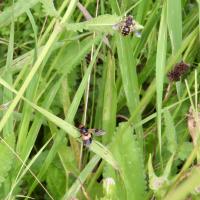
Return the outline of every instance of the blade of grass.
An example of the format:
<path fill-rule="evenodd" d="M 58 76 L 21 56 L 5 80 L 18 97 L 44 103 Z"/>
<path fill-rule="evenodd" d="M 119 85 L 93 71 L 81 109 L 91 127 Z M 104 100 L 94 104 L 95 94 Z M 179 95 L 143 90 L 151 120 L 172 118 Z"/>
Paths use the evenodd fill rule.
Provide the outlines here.
<path fill-rule="evenodd" d="M 80 134 L 78 129 L 73 126 L 69 123 L 56 116 L 45 109 L 36 105 L 24 97 L 22 95 L 22 99 L 29 104 L 40 113 L 66 132 L 71 136 L 75 138 L 79 141 L 81 140 L 79 138 Z M 100 143 L 94 140 L 90 146 L 90 150 L 97 154 L 110 164 L 116 169 L 119 169 L 119 167 L 117 163 L 108 149 Z M 5 87 L 12 91 L 12 92 L 16 94 L 18 92 L 14 89 L 7 83 L 2 79 L 0 77 L 0 83 Z"/>
<path fill-rule="evenodd" d="M 98 155 L 95 155 L 89 162 L 86 166 L 81 172 L 77 179 L 69 189 L 67 193 L 66 193 L 62 199 L 64 200 L 68 199 L 72 199 L 75 198 L 78 192 L 83 185 L 83 184 L 86 180 L 86 179 L 92 172 L 92 171 L 98 162 L 99 162 L 100 158 Z"/>
<path fill-rule="evenodd" d="M 182 12 L 181 1 L 179 1 L 167 0 L 167 23 L 169 32 L 170 40 L 171 38 L 172 52 L 173 54 L 177 52 L 177 51 L 180 47 L 182 42 Z"/>
<path fill-rule="evenodd" d="M 138 105 L 139 101 L 139 96 L 138 79 L 136 71 L 136 60 L 132 57 L 130 45 L 130 38 L 123 38 L 123 36 L 119 35 L 117 35 L 116 39 L 118 55 L 119 59 L 119 63 L 123 86 L 127 102 L 127 106 L 129 110 L 130 114 L 131 113 L 135 110 Z M 136 133 L 140 141 L 141 145 L 143 145 L 143 132 L 142 127 L 140 127 L 136 129 Z M 138 123 L 141 119 L 140 111 L 138 111 L 137 116 L 134 120 L 134 123 Z M 129 49 L 129 51 L 126 50 Z"/>
<path fill-rule="evenodd" d="M 60 144 L 62 143 L 63 139 L 63 135 L 58 132 L 57 132 L 56 136 L 55 136 L 53 144 L 50 150 L 49 151 L 47 156 L 41 168 L 40 169 L 39 174 L 38 172 L 37 177 L 39 180 L 43 180 L 42 179 L 45 175 L 50 165 L 53 161 L 56 155 L 59 150 Z M 30 186 L 28 191 L 28 195 L 29 197 L 37 185 L 38 183 L 38 182 L 36 179 Z M 65 143 L 62 144 L 66 145 Z"/>
<path fill-rule="evenodd" d="M 33 123 L 32 123 L 29 131 L 27 135 L 26 140 L 24 140 L 24 144 L 23 145 L 21 153 L 20 151 L 21 158 L 26 160 L 30 154 L 31 151 L 34 145 L 39 132 L 41 126 L 44 119 L 42 115 L 38 113 L 35 116 Z M 42 103 L 42 107 L 46 109 L 50 109 L 49 108 L 53 101 L 57 93 L 62 81 L 62 79 L 59 79 L 55 85 L 46 93 L 46 96 Z"/>
<path fill-rule="evenodd" d="M 66 120 L 67 121 L 70 123 L 72 123 L 73 120 L 78 109 L 78 107 L 80 103 L 82 97 L 84 93 L 84 91 L 87 85 L 88 78 L 91 73 L 92 69 L 98 54 L 101 46 L 102 45 L 102 41 L 101 41 L 94 55 L 92 60 L 89 65 L 82 80 L 80 85 L 74 97 L 69 109 L 67 113 Z"/>
<path fill-rule="evenodd" d="M 9 71 L 9 67 L 11 66 L 13 61 L 14 43 L 14 22 L 13 23 L 12 21 L 10 28 L 10 36 L 8 50 L 7 56 L 6 67 L 4 75 L 4 79 L 10 84 L 12 85 L 13 80 L 12 75 Z M 4 127 L 3 131 L 3 135 L 4 137 L 9 134 L 12 134 L 13 132 L 14 127 L 13 120 L 13 116 L 11 113 L 11 115 Z M 3 96 L 3 103 L 5 103 L 10 102 L 13 98 L 13 94 L 5 88 L 4 87 Z M 13 21 L 14 21 L 13 16 L 12 14 L 12 17 Z"/>
<path fill-rule="evenodd" d="M 162 127 L 161 116 L 162 103 L 163 93 L 163 87 L 165 68 L 166 56 L 167 40 L 167 36 L 166 17 L 166 5 L 164 4 L 162 9 L 161 20 L 159 30 L 158 41 L 157 46 L 156 65 L 156 97 L 157 117 L 157 125 L 158 137 L 159 149 L 161 165 L 162 165 L 162 141 L 161 136 L 162 132 L 161 127 Z"/>
<path fill-rule="evenodd" d="M 14 181 L 9 193 L 5 199 L 6 200 L 10 200 L 11 197 L 14 190 L 17 185 L 27 172 L 31 172 L 30 173 L 35 179 L 38 183 L 43 189 L 50 198 L 50 199 L 54 200 L 54 199 L 43 185 L 37 177 L 32 171 L 30 168 L 32 165 L 37 159 L 42 152 L 47 146 L 52 139 L 52 136 L 39 151 L 32 159 L 29 163 L 28 165 L 24 162 L 22 158 L 14 151 L 14 149 L 9 146 L 10 151 L 11 151 L 22 164 L 22 165 L 17 175 L 15 180 Z M 26 167 L 25 168 L 25 169 L 22 168 Z"/>
<path fill-rule="evenodd" d="M 144 96 L 141 100 L 137 107 L 136 108 L 131 114 L 131 116 L 128 121 L 123 128 L 124 132 L 129 126 L 132 126 L 133 120 L 134 122 L 136 116 L 139 111 L 142 112 L 143 112 L 146 107 L 152 98 L 153 95 L 156 90 L 156 83 L 154 78 L 151 83 L 147 90 L 146 91 Z M 190 35 L 183 40 L 181 47 L 176 54 L 171 56 L 168 60 L 165 73 L 176 63 L 179 57 L 184 51 L 190 43 L 191 41 L 194 37 L 198 37 L 198 27 L 196 27 L 190 34 Z"/>
<path fill-rule="evenodd" d="M 137 14 L 136 19 L 140 24 L 144 24 L 143 23 L 145 19 L 144 15 L 145 17 L 146 15 L 146 11 L 147 13 L 149 9 L 148 9 L 150 5 L 150 1 L 142 0 L 139 5 L 137 9 Z"/>
<path fill-rule="evenodd" d="M 37 41 L 38 41 L 37 38 L 37 34 L 38 30 L 37 32 L 37 26 L 33 16 L 29 8 L 26 12 L 27 14 L 33 29 L 35 42 L 35 46 L 34 50 L 35 49 L 33 62 L 34 60 L 34 63 L 36 59 L 38 54 Z"/>
<path fill-rule="evenodd" d="M 104 129 L 107 133 L 103 138 L 104 143 L 106 144 L 110 141 L 115 130 L 116 122 L 116 116 L 117 102 L 116 97 L 117 99 L 117 94 L 115 82 L 115 63 L 114 57 L 109 54 L 107 59 L 108 59 L 107 63 L 105 67 L 107 68 L 107 74 L 104 80 L 105 81 L 104 102 L 103 108 L 102 125 L 103 131 Z"/>
<path fill-rule="evenodd" d="M 27 104 L 25 103 L 23 107 L 23 118 L 22 118 L 20 126 L 20 130 L 18 134 L 18 137 L 16 149 L 17 152 L 20 153 L 24 144 L 27 134 L 30 123 L 31 117 L 31 112 L 32 108 Z M 30 10 L 28 9 L 26 12 L 33 29 L 35 42 L 34 55 L 32 60 L 34 65 L 34 63 L 38 55 L 37 38 L 37 26 L 33 16 Z M 36 84 L 37 86 L 37 82 L 39 82 L 39 78 L 37 74 L 32 81 L 31 81 L 27 90 L 26 97 L 29 99 L 34 99 L 37 89 Z M 24 68 L 18 76 L 15 82 L 16 86 L 18 82 L 24 75 L 23 71 L 26 72 L 27 72 L 27 67 L 24 67 Z"/>
<path fill-rule="evenodd" d="M 53 32 L 50 37 L 37 60 L 36 61 L 30 72 L 27 77 L 16 96 L 13 100 L 7 111 L 3 117 L 0 122 L 0 131 L 2 130 L 13 111 L 20 100 L 26 89 L 30 83 L 35 74 L 39 68 L 43 60 L 44 60 L 48 53 L 53 43 L 55 43 L 59 36 L 62 31 L 62 26 L 70 17 L 72 13 L 75 8 L 77 1 L 78 0 L 72 0 L 70 3 L 66 12 L 60 23 L 54 28 Z"/>
<path fill-rule="evenodd" d="M 199 12 L 199 34 L 200 32 L 200 0 L 197 0 L 199 10 L 198 14 Z M 199 37 L 200 39 L 200 36 Z"/>
<path fill-rule="evenodd" d="M 168 26 L 169 34 L 171 41 L 172 50 L 172 54 L 175 54 L 180 47 L 181 46 L 182 38 L 182 14 L 181 1 L 177 1 L 169 0 L 167 2 L 167 22 Z M 177 92 L 179 99 L 181 95 L 181 84 L 182 83 L 178 82 L 177 81 L 176 85 Z"/>

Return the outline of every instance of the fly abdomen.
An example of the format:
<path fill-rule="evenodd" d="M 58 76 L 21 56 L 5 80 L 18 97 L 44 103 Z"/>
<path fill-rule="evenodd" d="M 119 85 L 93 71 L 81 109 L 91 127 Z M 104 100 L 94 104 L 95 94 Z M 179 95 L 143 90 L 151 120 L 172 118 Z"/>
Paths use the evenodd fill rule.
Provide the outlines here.
<path fill-rule="evenodd" d="M 126 36 L 130 34 L 131 30 L 129 26 L 123 26 L 121 31 L 122 35 Z"/>

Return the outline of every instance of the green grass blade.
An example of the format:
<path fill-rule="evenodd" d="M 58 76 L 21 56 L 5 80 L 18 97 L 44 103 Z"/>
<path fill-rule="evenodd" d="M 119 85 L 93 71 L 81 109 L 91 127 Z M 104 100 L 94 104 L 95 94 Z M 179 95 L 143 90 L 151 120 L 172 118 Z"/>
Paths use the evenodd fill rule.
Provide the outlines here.
<path fill-rule="evenodd" d="M 82 171 L 75 182 L 73 184 L 69 189 L 67 193 L 66 193 L 62 199 L 64 200 L 68 199 L 72 199 L 75 198 L 78 192 L 82 186 L 84 182 L 85 182 L 87 177 L 92 173 L 92 171 L 98 162 L 99 162 L 100 158 L 98 155 L 95 155 L 89 162 L 86 166 Z"/>
<path fill-rule="evenodd" d="M 104 80 L 105 81 L 104 98 L 103 112 L 102 121 L 102 128 L 108 133 L 103 137 L 103 141 L 107 144 L 110 140 L 115 130 L 116 122 L 116 116 L 117 102 L 116 97 L 117 99 L 117 94 L 115 82 L 115 63 L 114 57 L 109 54 L 108 53 L 107 63 L 105 67 L 107 68 L 107 72 L 106 76 Z"/>
<path fill-rule="evenodd" d="M 168 26 L 169 34 L 171 40 L 172 48 L 172 53 L 178 52 L 176 51 L 180 48 L 182 41 L 182 12 L 181 1 L 179 1 L 167 0 L 167 22 Z"/>
<path fill-rule="evenodd" d="M 9 68 L 12 64 L 13 60 L 14 46 L 14 22 L 12 22 L 10 28 L 10 34 L 8 50 L 7 57 L 6 65 L 6 69 L 4 74 L 4 78 L 8 83 L 12 85 L 13 79 L 12 75 L 13 74 L 9 73 Z M 5 136 L 13 133 L 14 126 L 13 121 L 13 115 L 11 115 L 4 127 L 3 131 L 3 135 Z M 7 103 L 13 100 L 13 94 L 5 88 L 4 87 L 3 96 L 3 103 Z"/>
<path fill-rule="evenodd" d="M 24 97 L 21 98 L 29 104 L 40 113 L 47 118 L 52 122 L 65 131 L 71 136 L 75 138 L 80 141 L 79 137 L 80 135 L 79 131 L 73 126 L 69 123 L 56 116 L 45 109 L 34 104 Z M 104 146 L 97 142 L 98 141 L 93 140 L 92 144 L 90 146 L 90 150 L 97 154 L 104 159 L 116 169 L 120 168 L 119 167 L 117 163 L 108 149 Z M 5 87 L 12 91 L 12 92 L 17 93 L 17 91 L 15 90 L 7 83 L 2 79 L 0 77 L 0 83 Z"/>
<path fill-rule="evenodd" d="M 124 129 L 124 131 L 130 126 L 132 126 L 133 120 L 134 122 L 136 116 L 138 112 L 142 112 L 145 109 L 152 98 L 154 93 L 155 93 L 156 89 L 156 82 L 154 78 L 151 83 L 147 90 L 146 91 L 144 96 L 141 100 L 139 104 L 135 110 L 131 113 L 131 117 L 129 118 L 128 123 L 126 123 L 123 129 Z M 184 51 L 187 48 L 191 41 L 194 37 L 198 37 L 198 28 L 194 29 L 191 34 L 183 40 L 183 42 L 180 49 L 179 50 L 176 54 L 171 56 L 168 60 L 169 60 L 167 64 L 166 71 L 170 69 L 177 61 L 179 57 Z"/>
<path fill-rule="evenodd" d="M 38 29 L 36 23 L 32 14 L 29 8 L 26 12 L 28 16 L 33 29 L 35 42 L 35 53 L 34 57 L 35 59 L 32 59 L 35 61 L 36 60 L 38 54 L 37 50 L 38 52 L 37 45 L 37 35 L 38 31 L 36 30 Z"/>
<path fill-rule="evenodd" d="M 129 51 L 125 51 L 130 48 L 130 44 L 131 42 L 130 38 L 123 38 L 123 36 L 117 35 L 116 39 L 117 45 L 118 55 L 119 59 L 119 63 L 122 80 L 124 90 L 127 102 L 127 106 L 128 108 L 130 113 L 131 113 L 135 110 L 138 105 L 139 101 L 139 92 L 138 79 L 136 71 L 136 60 L 132 57 L 131 50 Z M 143 135 L 143 131 L 141 127 L 135 130 L 140 141 L 142 145 Z M 135 123 L 139 122 L 141 119 L 141 114 L 142 113 L 138 112 L 134 122 Z"/>
<path fill-rule="evenodd" d="M 199 12 L 199 34 L 200 32 L 200 0 L 197 0 L 199 10 L 198 14 Z"/>
<path fill-rule="evenodd" d="M 55 43 L 59 36 L 62 30 L 60 26 L 66 22 L 68 20 L 72 13 L 75 8 L 75 6 L 77 2 L 77 0 L 72 0 L 70 3 L 68 8 L 64 16 L 61 21 L 61 23 L 56 26 L 54 30 L 42 51 L 42 52 L 36 61 L 30 72 L 27 77 L 16 96 L 13 100 L 7 111 L 3 117 L 0 122 L 0 131 L 2 130 L 13 111 L 23 95 L 25 91 L 29 85 L 32 79 L 39 68 L 42 62 L 46 57 L 47 56 L 52 45 Z"/>
<path fill-rule="evenodd" d="M 161 117 L 162 102 L 163 94 L 163 86 L 165 70 L 166 59 L 167 37 L 166 15 L 166 5 L 164 5 L 162 9 L 161 20 L 159 30 L 158 40 L 157 47 L 156 66 L 156 97 L 157 117 L 157 123 L 158 139 L 159 145 L 160 159 L 162 160 L 161 156 L 162 148 L 162 143 L 161 136 L 162 132 L 161 127 L 162 126 Z"/>
<path fill-rule="evenodd" d="M 167 21 L 169 33 L 170 39 L 171 39 L 172 53 L 175 54 L 180 47 L 181 46 L 182 38 L 182 14 L 181 1 L 177 1 L 169 0 L 167 2 Z M 176 84 L 177 92 L 177 93 L 180 98 L 181 92 L 181 85 L 178 81 Z"/>
<path fill-rule="evenodd" d="M 95 53 L 91 63 L 89 65 L 82 80 L 80 85 L 74 97 L 69 109 L 66 117 L 66 121 L 69 121 L 67 122 L 72 123 L 73 120 L 77 111 L 79 105 L 82 97 L 84 93 L 84 91 L 87 85 L 89 75 L 90 75 L 94 64 L 98 54 L 101 46 L 102 44 L 102 42 L 101 42 L 98 47 Z"/>

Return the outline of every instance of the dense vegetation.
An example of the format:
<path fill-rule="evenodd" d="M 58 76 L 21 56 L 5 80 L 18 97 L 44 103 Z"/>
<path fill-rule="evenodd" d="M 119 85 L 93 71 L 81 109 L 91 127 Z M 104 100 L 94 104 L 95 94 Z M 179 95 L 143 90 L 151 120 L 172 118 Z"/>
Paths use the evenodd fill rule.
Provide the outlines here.
<path fill-rule="evenodd" d="M 200 199 L 200 170 L 199 166 L 200 158 L 199 138 L 200 128 L 199 98 L 200 50 L 200 0 L 186 0 L 95 0 L 86 0 L 79 2 L 75 0 L 24 0 L 10 1 L 6 0 L 0 2 L 0 68 L 1 72 L 0 81 L 0 118 L 0 199 L 4 200 L 33 198 L 39 200 L 58 199 L 67 200 L 81 199 L 118 200 L 135 200 L 160 199 L 165 200 Z M 98 138 L 94 134 L 106 133 Z"/>

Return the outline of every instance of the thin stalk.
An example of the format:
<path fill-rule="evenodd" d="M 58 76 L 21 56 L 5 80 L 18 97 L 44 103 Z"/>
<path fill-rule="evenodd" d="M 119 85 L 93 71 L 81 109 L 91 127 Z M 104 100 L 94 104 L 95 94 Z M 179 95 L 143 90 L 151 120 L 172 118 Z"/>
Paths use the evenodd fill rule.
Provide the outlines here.
<path fill-rule="evenodd" d="M 89 98 L 90 86 L 91 74 L 89 74 L 87 86 L 86 90 L 85 103 L 84 110 L 83 121 L 83 125 L 86 125 L 87 119 L 88 102 Z M 81 144 L 80 158 L 79 163 L 79 169 L 81 169 L 82 162 L 83 150 L 83 144 Z M 90 63 L 93 60 L 94 46 L 93 44 L 92 46 L 91 52 Z M 96 9 L 96 11 L 95 16 L 97 17 L 99 5 L 99 0 L 97 0 Z M 93 40 L 95 37 L 95 31 L 93 34 Z"/>
<path fill-rule="evenodd" d="M 11 115 L 22 96 L 29 85 L 32 79 L 39 68 L 44 59 L 47 55 L 52 46 L 58 39 L 62 30 L 62 26 L 65 24 L 72 14 L 78 1 L 79 0 L 72 0 L 70 3 L 68 8 L 65 14 L 60 23 L 58 22 L 53 31 L 53 32 L 49 38 L 43 50 L 40 55 L 37 59 L 26 79 L 20 89 L 15 98 L 14 98 L 12 103 L 3 117 L 0 122 L 0 130 L 1 132 L 3 128 L 7 122 L 7 121 Z"/>
<path fill-rule="evenodd" d="M 38 46 L 41 46 L 49 33 L 55 24 L 56 23 L 56 19 L 54 18 L 50 23 L 48 27 L 46 29 L 43 35 L 39 37 L 39 41 L 38 39 L 39 43 L 38 41 Z M 65 0 L 58 11 L 59 15 L 63 12 L 69 1 L 70 0 Z"/>

